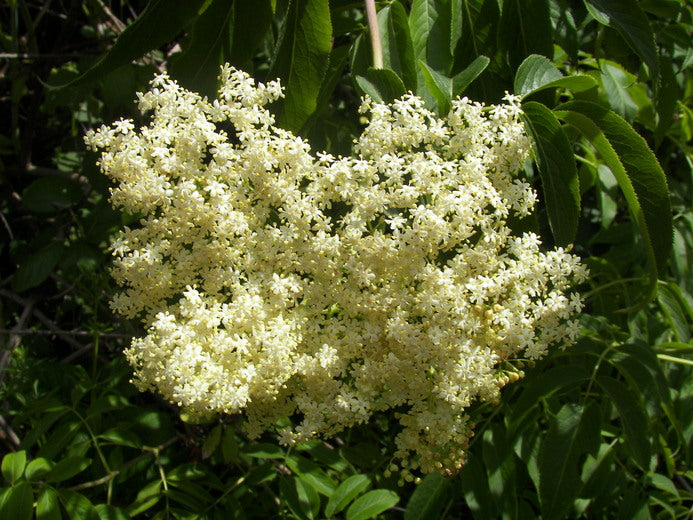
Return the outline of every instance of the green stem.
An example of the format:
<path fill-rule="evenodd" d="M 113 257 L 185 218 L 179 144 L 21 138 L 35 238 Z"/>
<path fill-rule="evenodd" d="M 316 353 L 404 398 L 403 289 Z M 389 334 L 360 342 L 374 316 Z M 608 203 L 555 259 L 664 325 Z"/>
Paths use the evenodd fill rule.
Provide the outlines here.
<path fill-rule="evenodd" d="M 375 4 L 375 0 L 365 0 L 368 23 L 371 40 L 373 59 L 373 67 L 377 69 L 383 69 L 383 64 L 382 45 L 377 17 L 377 13 Z"/>

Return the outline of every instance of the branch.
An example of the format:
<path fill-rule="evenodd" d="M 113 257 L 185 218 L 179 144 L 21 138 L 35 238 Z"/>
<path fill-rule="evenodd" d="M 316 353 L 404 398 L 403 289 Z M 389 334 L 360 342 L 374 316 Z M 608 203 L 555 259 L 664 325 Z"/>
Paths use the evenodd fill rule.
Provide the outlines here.
<path fill-rule="evenodd" d="M 383 69 L 383 64 L 382 45 L 376 11 L 375 0 L 365 0 L 368 23 L 372 46 L 373 62 L 373 67 L 377 69 Z"/>

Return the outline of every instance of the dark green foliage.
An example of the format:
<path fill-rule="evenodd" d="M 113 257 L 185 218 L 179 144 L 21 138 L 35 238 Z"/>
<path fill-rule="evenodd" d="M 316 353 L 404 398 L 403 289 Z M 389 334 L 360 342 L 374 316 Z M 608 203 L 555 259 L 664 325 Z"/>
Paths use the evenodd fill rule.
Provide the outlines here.
<path fill-rule="evenodd" d="M 374 69 L 362 2 L 346 0 L 264 0 L 31 2 L 12 0 L 0 7 L 1 84 L 0 116 L 0 327 L 1 449 L 0 518 L 54 520 L 335 518 L 360 519 L 691 518 L 693 503 L 693 121 L 693 6 L 684 0 L 397 0 L 377 3 L 385 68 Z M 396 424 L 388 413 L 332 439 L 283 448 L 270 436 L 251 442 L 244 437 L 236 417 L 212 417 L 205 423 L 191 423 L 185 412 L 135 390 L 121 352 L 130 338 L 143 332 L 112 315 L 107 302 L 117 290 L 108 276 L 110 236 L 123 225 L 136 226 L 139 215 L 118 215 L 108 205 L 109 182 L 98 171 L 95 154 L 84 152 L 84 131 L 124 116 L 142 124 L 133 99 L 157 71 L 166 69 L 180 84 L 210 96 L 216 90 L 219 65 L 227 62 L 251 72 L 260 82 L 281 77 L 287 97 L 274 106 L 279 124 L 309 139 L 314 148 L 347 155 L 361 125 L 357 111 L 361 94 L 389 102 L 411 90 L 443 117 L 459 95 L 494 104 L 508 91 L 521 96 L 527 130 L 534 142 L 533 160 L 520 175 L 538 190 L 540 205 L 534 218 L 511 223 L 514 230 L 538 231 L 545 245 L 572 245 L 590 269 L 578 344 L 523 368 L 527 377 L 505 388 L 500 403 L 475 403 L 470 413 L 477 425 L 465 465 L 457 476 L 428 475 L 415 485 L 388 473 Z"/>

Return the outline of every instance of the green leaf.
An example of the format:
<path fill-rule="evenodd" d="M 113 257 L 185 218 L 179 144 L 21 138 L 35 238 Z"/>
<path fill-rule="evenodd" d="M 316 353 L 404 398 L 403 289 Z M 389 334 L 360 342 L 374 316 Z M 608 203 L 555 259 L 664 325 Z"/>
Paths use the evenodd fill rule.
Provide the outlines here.
<path fill-rule="evenodd" d="M 542 104 L 535 102 L 528 102 L 523 104 L 524 121 L 532 138 L 537 166 L 542 181 L 543 191 L 549 222 L 556 244 L 560 246 L 566 246 L 574 241 L 578 226 L 580 207 L 580 187 L 571 144 L 553 113 Z"/>
<path fill-rule="evenodd" d="M 100 520 L 130 520 L 130 516 L 129 516 L 120 508 L 116 507 L 106 504 L 99 504 L 94 507 L 94 509 Z"/>
<path fill-rule="evenodd" d="M 584 0 L 585 5 L 590 13 L 601 24 L 614 28 L 639 57 L 646 63 L 650 70 L 651 75 L 656 86 L 659 76 L 659 60 L 653 31 L 647 16 L 642 10 L 637 0 Z"/>
<path fill-rule="evenodd" d="M 222 454 L 223 458 L 226 463 L 233 462 L 238 462 L 239 448 L 235 432 L 233 428 L 227 427 L 224 432 L 221 444 Z"/>
<path fill-rule="evenodd" d="M 83 471 L 91 465 L 91 459 L 84 457 L 74 455 L 76 456 L 68 456 L 59 461 L 44 477 L 45 482 L 59 482 L 67 480 L 70 478 Z"/>
<path fill-rule="evenodd" d="M 490 60 L 487 56 L 480 55 L 473 60 L 467 67 L 452 78 L 452 97 L 459 97 L 467 88 L 486 68 L 490 64 Z"/>
<path fill-rule="evenodd" d="M 212 455 L 219 445 L 221 441 L 222 431 L 222 426 L 217 424 L 208 435 L 205 440 L 202 446 L 202 458 L 205 459 L 209 458 Z"/>
<path fill-rule="evenodd" d="M 502 510 L 507 512 L 513 516 L 512 512 L 517 511 L 517 497 L 514 492 L 516 479 L 515 454 L 502 424 L 492 424 L 483 432 L 482 445 L 483 458 L 486 468 L 489 490 L 494 501 L 500 505 Z"/>
<path fill-rule="evenodd" d="M 651 286 L 653 291 L 659 274 L 665 272 L 672 245 L 672 223 L 671 206 L 666 178 L 656 158 L 643 138 L 626 122 L 613 112 L 593 103 L 581 101 L 572 101 L 558 107 L 554 112 L 558 117 L 575 127 L 590 141 L 617 179 L 633 218 L 638 225 L 644 240 L 650 267 L 650 276 Z"/>
<path fill-rule="evenodd" d="M 28 210 L 40 213 L 50 213 L 66 209 L 80 202 L 84 195 L 81 188 L 77 183 L 64 177 L 52 175 L 39 178 L 26 187 L 22 194 L 22 204 Z"/>
<path fill-rule="evenodd" d="M 364 520 L 373 518 L 382 512 L 392 507 L 399 501 L 399 497 L 395 492 L 388 489 L 377 489 L 369 492 L 355 500 L 348 509 L 346 515 L 346 520 Z"/>
<path fill-rule="evenodd" d="M 405 9 L 399 1 L 396 1 L 378 11 L 378 20 L 381 33 L 383 57 L 383 68 L 395 71 L 401 78 L 407 90 L 416 91 L 417 87 L 417 70 L 415 62 L 413 45 Z"/>
<path fill-rule="evenodd" d="M 532 54 L 521 63 L 516 72 L 514 82 L 514 92 L 518 95 L 524 96 L 551 82 L 562 78 L 563 76 L 556 66 L 550 60 L 544 56 Z"/>
<path fill-rule="evenodd" d="M 347 505 L 350 502 L 370 486 L 370 480 L 366 475 L 360 474 L 350 476 L 337 487 L 327 503 L 325 510 L 325 516 L 330 517 L 342 511 Z"/>
<path fill-rule="evenodd" d="M 336 488 L 336 484 L 317 464 L 306 458 L 296 454 L 291 454 L 286 459 L 286 465 L 303 480 L 314 488 L 318 492 L 328 497 L 332 495 Z"/>
<path fill-rule="evenodd" d="M 437 72 L 420 59 L 419 66 L 423 73 L 426 85 L 436 101 L 438 105 L 438 111 L 440 115 L 444 117 L 450 112 L 452 96 L 452 79 L 445 76 Z"/>
<path fill-rule="evenodd" d="M 310 485 L 295 477 L 292 478 L 288 477 L 280 480 L 280 489 L 282 497 L 293 513 L 301 519 L 306 519 L 311 520 L 317 517 L 320 506 L 320 498 L 316 490 Z"/>
<path fill-rule="evenodd" d="M 256 458 L 267 459 L 276 459 L 281 458 L 282 460 L 285 456 L 284 451 L 279 446 L 269 443 L 254 443 L 249 445 L 243 449 L 243 454 Z"/>
<path fill-rule="evenodd" d="M 387 69 L 381 69 L 369 68 L 365 76 L 356 75 L 355 80 L 359 87 L 376 102 L 383 103 L 388 103 L 403 96 L 407 92 L 402 81 L 395 72 Z"/>
<path fill-rule="evenodd" d="M 565 88 L 575 92 L 582 92 L 597 86 L 597 82 L 589 76 L 583 75 L 573 75 L 564 77 L 551 61 L 543 56 L 537 55 L 531 55 L 525 59 L 519 67 L 516 73 L 514 83 L 514 93 L 525 98 L 539 91 L 551 88 Z"/>
<path fill-rule="evenodd" d="M 33 516 L 33 493 L 31 485 L 27 482 L 21 482 L 10 488 L 0 507 L 0 518 L 15 520 L 31 520 Z"/>
<path fill-rule="evenodd" d="M 233 1 L 234 17 L 231 39 L 231 47 L 227 57 L 229 63 L 237 67 L 244 67 L 253 57 L 271 26 L 273 18 L 273 0 L 255 0 L 251 1 Z"/>
<path fill-rule="evenodd" d="M 162 497 L 161 491 L 162 483 L 160 479 L 158 479 L 149 483 L 142 488 L 137 495 L 135 501 L 126 508 L 126 512 L 132 517 L 136 516 L 157 504 Z"/>
<path fill-rule="evenodd" d="M 533 409 L 537 407 L 540 400 L 555 394 L 559 395 L 577 386 L 589 378 L 591 374 L 583 366 L 565 365 L 559 365 L 541 374 L 537 374 L 515 402 L 509 417 L 508 437 L 513 437 L 516 430 Z"/>
<path fill-rule="evenodd" d="M 58 496 L 54 489 L 47 487 L 43 487 L 39 493 L 39 494 L 36 506 L 36 520 L 61 520 L 62 518 Z"/>
<path fill-rule="evenodd" d="M 52 242 L 28 258 L 20 264 L 12 280 L 12 289 L 17 292 L 22 292 L 39 285 L 49 277 L 60 260 L 64 250 L 64 245 L 59 242 Z"/>
<path fill-rule="evenodd" d="M 40 479 L 54 467 L 54 463 L 42 457 L 37 457 L 28 464 L 26 468 L 26 476 L 27 480 L 31 481 L 35 481 Z"/>
<path fill-rule="evenodd" d="M 658 285 L 658 300 L 667 318 L 674 333 L 674 336 L 677 341 L 688 343 L 691 338 L 691 324 L 693 321 L 693 311 L 689 303 L 683 295 L 679 286 L 672 282 L 664 282 L 660 281 Z"/>
<path fill-rule="evenodd" d="M 563 406 L 555 417 L 551 417 L 549 429 L 541 443 L 538 456 L 538 466 L 540 474 L 539 494 L 542 516 L 545 520 L 565 518 L 580 489 L 580 470 L 579 463 L 580 457 L 586 453 L 596 453 L 600 440 L 601 419 L 598 406 L 594 403 L 585 407 L 572 403 Z"/>
<path fill-rule="evenodd" d="M 635 82 L 635 78 L 629 74 L 621 67 L 618 64 L 604 60 L 600 60 L 601 80 L 610 105 L 614 111 L 627 120 L 632 122 L 638 111 L 638 107 L 627 89 Z"/>
<path fill-rule="evenodd" d="M 475 518 L 495 518 L 500 516 L 499 509 L 499 505 L 492 496 L 489 488 L 488 477 L 483 464 L 482 460 L 473 453 L 467 453 L 467 460 L 460 473 L 460 479 L 466 504 L 474 514 Z"/>
<path fill-rule="evenodd" d="M 553 56 L 552 27 L 550 17 L 550 12 L 547 0 L 506 0 L 503 4 L 498 32 L 501 49 L 506 54 L 509 65 L 512 69 L 516 69 L 526 57 L 532 54 L 538 54 L 548 57 Z"/>
<path fill-rule="evenodd" d="M 278 43 L 270 68 L 270 77 L 280 77 L 286 93 L 278 121 L 281 126 L 292 131 L 299 131 L 317 107 L 317 100 L 322 82 L 328 67 L 328 63 L 331 46 L 332 30 L 328 0 L 292 0 L 282 26 Z"/>
<path fill-rule="evenodd" d="M 446 505 L 450 484 L 449 480 L 437 473 L 433 473 L 426 476 L 416 488 L 410 498 L 404 514 L 404 520 L 436 520 L 442 517 L 440 515 Z"/>
<path fill-rule="evenodd" d="M 452 54 L 451 50 L 452 12 L 450 0 L 414 0 L 412 4 L 409 19 L 409 24 L 415 58 L 424 62 L 431 68 L 439 72 L 446 74 L 450 73 L 452 66 Z"/>
<path fill-rule="evenodd" d="M 649 468 L 650 459 L 653 455 L 650 442 L 648 420 L 639 393 L 631 391 L 625 385 L 614 379 L 602 376 L 597 376 L 596 381 L 604 391 L 610 400 L 615 406 L 619 414 L 625 435 L 626 446 L 630 449 L 636 463 L 642 468 Z"/>
<path fill-rule="evenodd" d="M 135 448 L 142 448 L 142 443 L 140 437 L 131 430 L 127 430 L 122 427 L 116 427 L 99 434 L 99 438 L 119 446 L 125 446 Z"/>
<path fill-rule="evenodd" d="M 182 2 L 171 2 L 167 0 L 150 0 L 142 14 L 121 33 L 110 50 L 92 67 L 76 79 L 64 85 L 60 85 L 59 88 L 73 87 L 93 81 L 122 66 L 130 64 L 134 60 L 174 39 L 177 35 L 197 17 L 198 13 L 209 0 L 189 0 Z"/>
<path fill-rule="evenodd" d="M 6 454 L 3 458 L 1 466 L 2 473 L 5 479 L 11 484 L 13 484 L 23 477 L 26 464 L 26 452 L 23 450 Z"/>
<path fill-rule="evenodd" d="M 172 77 L 180 82 L 184 87 L 210 97 L 216 93 L 220 67 L 223 62 L 224 48 L 228 49 L 230 37 L 233 29 L 235 5 L 239 2 L 230 2 L 226 0 L 213 0 L 195 20 L 190 29 L 190 35 L 188 43 L 183 45 L 183 52 L 174 55 L 170 61 L 169 71 Z"/>

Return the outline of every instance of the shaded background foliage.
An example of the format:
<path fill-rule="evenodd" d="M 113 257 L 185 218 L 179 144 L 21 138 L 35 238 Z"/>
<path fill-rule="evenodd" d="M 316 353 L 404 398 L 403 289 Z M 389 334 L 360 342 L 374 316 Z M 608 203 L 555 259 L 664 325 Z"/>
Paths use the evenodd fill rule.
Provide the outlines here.
<path fill-rule="evenodd" d="M 693 496 L 692 268 L 693 6 L 687 0 L 399 0 L 377 3 L 385 68 L 373 69 L 363 3 L 344 0 L 31 1 L 6 0 L 1 7 L 0 200 L 0 327 L 2 331 L 0 437 L 3 452 L 0 518 L 235 518 L 617 518 L 690 518 Z M 134 390 L 120 352 L 130 336 L 143 332 L 112 315 L 107 304 L 115 289 L 107 273 L 109 235 L 134 218 L 109 209 L 107 184 L 81 143 L 85 129 L 125 116 L 140 120 L 132 100 L 156 71 L 167 69 L 183 86 L 212 95 L 220 62 L 246 69 L 261 81 L 281 77 L 287 97 L 274 107 L 281 125 L 309 139 L 314 148 L 346 154 L 362 125 L 355 110 L 363 93 L 385 102 L 412 90 L 443 115 L 458 94 L 493 104 L 509 91 L 522 96 L 528 130 L 535 139 L 534 161 L 522 173 L 536 185 L 541 201 L 537 215 L 512 224 L 517 231 L 538 231 L 547 246 L 572 244 L 591 269 L 579 343 L 527 368 L 527 378 L 505 389 L 500 403 L 478 403 L 471 412 L 478 424 L 466 467 L 453 479 L 432 475 L 398 487 L 397 475 L 385 477 L 393 434 L 388 414 L 325 442 L 311 442 L 285 451 L 270 437 L 251 443 L 240 436 L 236 417 L 219 417 L 197 425 L 175 408 Z"/>

